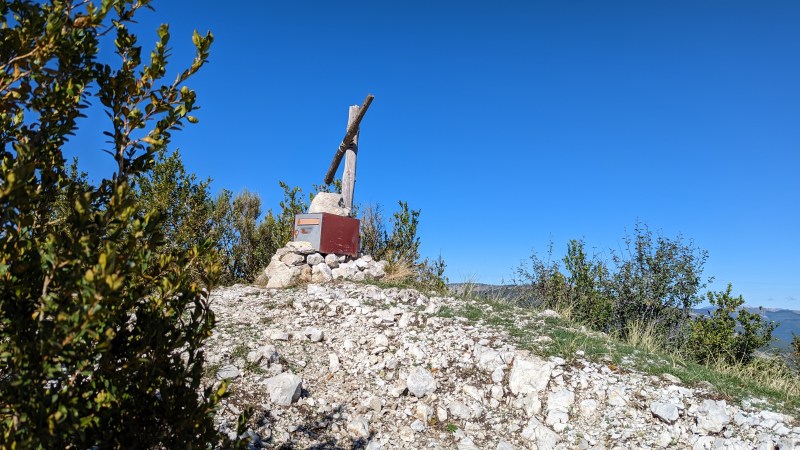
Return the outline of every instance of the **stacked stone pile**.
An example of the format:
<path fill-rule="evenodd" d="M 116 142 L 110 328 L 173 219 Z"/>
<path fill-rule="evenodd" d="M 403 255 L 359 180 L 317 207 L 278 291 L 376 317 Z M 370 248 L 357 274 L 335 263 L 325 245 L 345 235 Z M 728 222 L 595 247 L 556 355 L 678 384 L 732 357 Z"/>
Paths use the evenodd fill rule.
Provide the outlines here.
<path fill-rule="evenodd" d="M 268 288 L 284 288 L 304 283 L 323 283 L 328 281 L 340 279 L 358 281 L 382 279 L 386 274 L 385 270 L 388 263 L 384 261 L 375 261 L 370 255 L 364 255 L 357 259 L 346 255 L 326 254 L 324 255 L 315 251 L 310 243 L 302 241 L 288 243 L 273 256 L 270 263 L 257 283 L 264 285 Z"/>
<path fill-rule="evenodd" d="M 210 298 L 219 324 L 206 347 L 209 380 L 228 378 L 233 393 L 215 419 L 222 430 L 234 435 L 237 414 L 249 405 L 255 410 L 248 436 L 252 448 L 321 448 L 507 450 L 512 449 L 640 449 L 663 448 L 722 449 L 800 449 L 800 428 L 793 417 L 757 407 L 754 403 L 734 404 L 721 400 L 703 387 L 688 386 L 670 374 L 655 376 L 618 368 L 609 362 L 588 360 L 580 350 L 574 354 L 549 357 L 517 348 L 502 330 L 482 325 L 473 325 L 448 313 L 468 301 L 425 294 L 413 290 L 339 282 L 287 290 L 265 289 L 240 285 L 213 291 Z"/>

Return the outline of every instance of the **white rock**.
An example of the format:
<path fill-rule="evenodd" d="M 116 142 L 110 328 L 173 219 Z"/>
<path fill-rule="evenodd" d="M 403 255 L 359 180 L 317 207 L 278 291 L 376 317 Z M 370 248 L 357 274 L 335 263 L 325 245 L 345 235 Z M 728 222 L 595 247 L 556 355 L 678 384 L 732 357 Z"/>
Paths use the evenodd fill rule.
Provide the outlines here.
<path fill-rule="evenodd" d="M 473 440 L 469 437 L 465 437 L 459 441 L 456 447 L 457 450 L 480 450 L 480 448 L 475 445 Z"/>
<path fill-rule="evenodd" d="M 369 436 L 369 424 L 366 418 L 362 416 L 358 416 L 348 423 L 347 427 L 347 431 L 353 435 L 359 437 L 364 438 Z"/>
<path fill-rule="evenodd" d="M 300 265 L 304 263 L 305 259 L 304 256 L 299 254 L 290 252 L 284 255 L 280 259 L 280 261 L 290 266 Z"/>
<path fill-rule="evenodd" d="M 423 432 L 426 428 L 425 424 L 421 421 L 418 419 L 411 424 L 411 429 L 416 432 Z"/>
<path fill-rule="evenodd" d="M 453 400 L 448 405 L 448 410 L 451 415 L 459 419 L 466 420 L 472 418 L 473 412 L 468 406 L 463 403 L 459 401 Z"/>
<path fill-rule="evenodd" d="M 314 253 L 315 251 L 311 243 L 306 241 L 289 241 L 285 246 L 286 249 L 292 252 L 298 253 L 304 255 L 308 255 Z"/>
<path fill-rule="evenodd" d="M 268 278 L 267 288 L 284 288 L 289 287 L 297 283 L 301 270 L 298 266 L 289 266 L 279 261 L 272 261 L 265 271 L 265 274 Z"/>
<path fill-rule="evenodd" d="M 429 371 L 421 367 L 415 367 L 407 377 L 406 382 L 407 387 L 410 393 L 419 398 L 423 397 L 434 392 L 437 386 L 437 384 L 434 378 Z"/>
<path fill-rule="evenodd" d="M 333 275 L 332 270 L 327 264 L 315 264 L 312 269 L 312 276 L 311 281 L 315 283 L 319 283 L 326 282 L 330 281 L 334 279 Z"/>
<path fill-rule="evenodd" d="M 339 265 L 338 257 L 334 254 L 329 254 L 325 256 L 325 263 L 332 269 L 337 268 Z"/>
<path fill-rule="evenodd" d="M 309 327 L 305 329 L 303 334 L 312 342 L 321 342 L 324 338 L 324 333 L 323 331 L 313 327 Z"/>
<path fill-rule="evenodd" d="M 612 385 L 607 389 L 608 404 L 612 406 L 616 406 L 620 407 L 628 404 L 628 397 L 624 386 L 620 385 Z"/>
<path fill-rule="evenodd" d="M 697 412 L 697 428 L 700 433 L 719 433 L 730 421 L 730 417 L 727 412 L 726 407 L 726 401 L 717 401 L 705 399 Z"/>
<path fill-rule="evenodd" d="M 335 373 L 339 371 L 340 367 L 340 361 L 338 355 L 334 353 L 330 353 L 329 356 L 329 370 L 331 373 Z"/>
<path fill-rule="evenodd" d="M 597 409 L 598 404 L 596 400 L 592 399 L 585 399 L 580 402 L 579 407 L 582 416 L 586 418 L 592 417 L 595 413 Z"/>
<path fill-rule="evenodd" d="M 406 383 L 402 380 L 398 380 L 398 382 L 393 385 L 389 387 L 388 392 L 389 396 L 393 398 L 397 398 L 401 396 L 407 389 Z"/>
<path fill-rule="evenodd" d="M 350 214 L 350 210 L 345 207 L 345 203 L 342 194 L 324 192 L 315 193 L 308 210 L 308 214 L 321 213 L 328 213 L 343 216 L 347 216 Z"/>
<path fill-rule="evenodd" d="M 568 411 L 574 402 L 574 393 L 567 389 L 562 389 L 550 393 L 547 398 L 547 414 L 546 423 L 550 425 L 567 423 L 569 419 Z"/>
<path fill-rule="evenodd" d="M 389 346 L 389 340 L 387 336 L 383 333 L 378 333 L 373 340 L 372 345 L 373 348 L 379 347 L 383 347 L 385 348 Z"/>
<path fill-rule="evenodd" d="M 499 367 L 500 368 L 504 367 L 505 363 L 502 358 L 499 352 L 492 349 L 480 346 L 476 346 L 474 352 L 477 362 L 477 366 L 483 370 L 490 373 Z"/>
<path fill-rule="evenodd" d="M 496 450 L 515 450 L 515 448 L 512 444 L 505 441 L 500 441 L 496 447 Z"/>
<path fill-rule="evenodd" d="M 325 260 L 323 256 L 319 253 L 314 253 L 312 254 L 307 256 L 306 259 L 306 263 L 312 266 L 325 262 Z"/>
<path fill-rule="evenodd" d="M 512 393 L 516 395 L 523 394 L 538 393 L 547 387 L 553 367 L 551 363 L 547 362 L 535 357 L 525 359 L 523 358 L 516 358 L 513 364 L 509 377 L 509 387 Z"/>
<path fill-rule="evenodd" d="M 669 424 L 673 424 L 679 417 L 679 408 L 674 404 L 668 402 L 656 401 L 650 404 L 650 409 L 653 415 L 658 418 L 662 421 Z"/>
<path fill-rule="evenodd" d="M 271 340 L 282 341 L 288 341 L 289 339 L 289 335 L 287 332 L 279 331 L 275 331 L 270 334 L 270 338 Z"/>
<path fill-rule="evenodd" d="M 504 392 L 502 386 L 497 385 L 493 385 L 490 392 L 491 398 L 498 400 L 501 400 L 504 396 Z"/>
<path fill-rule="evenodd" d="M 265 380 L 264 384 L 272 402 L 279 405 L 289 405 L 300 397 L 302 386 L 302 379 L 298 376 L 289 372 L 285 372 Z"/>
<path fill-rule="evenodd" d="M 236 366 L 231 364 L 232 365 L 227 365 L 222 367 L 217 371 L 216 376 L 219 380 L 228 379 L 233 379 L 237 378 L 240 374 L 239 370 Z"/>
<path fill-rule="evenodd" d="M 560 319 L 561 315 L 555 311 L 550 309 L 545 309 L 537 314 L 537 317 L 546 318 L 551 318 Z"/>
<path fill-rule="evenodd" d="M 501 384 L 504 379 L 505 375 L 504 366 L 498 366 L 492 371 L 491 378 L 494 383 Z"/>
<path fill-rule="evenodd" d="M 279 356 L 274 345 L 264 345 L 255 350 L 249 352 L 246 358 L 247 362 L 252 363 L 273 363 L 278 361 Z"/>
<path fill-rule="evenodd" d="M 350 263 L 339 264 L 339 267 L 332 269 L 332 275 L 334 279 L 354 279 L 355 275 L 359 273 L 356 267 Z"/>
<path fill-rule="evenodd" d="M 520 436 L 524 439 L 535 442 L 538 450 L 551 450 L 555 448 L 559 441 L 559 436 L 553 431 L 548 428 L 537 419 L 535 417 L 531 417 L 528 423 L 522 431 Z"/>
<path fill-rule="evenodd" d="M 673 441 L 673 437 L 670 432 L 665 430 L 659 434 L 657 441 L 656 441 L 659 448 L 665 448 L 670 445 Z"/>

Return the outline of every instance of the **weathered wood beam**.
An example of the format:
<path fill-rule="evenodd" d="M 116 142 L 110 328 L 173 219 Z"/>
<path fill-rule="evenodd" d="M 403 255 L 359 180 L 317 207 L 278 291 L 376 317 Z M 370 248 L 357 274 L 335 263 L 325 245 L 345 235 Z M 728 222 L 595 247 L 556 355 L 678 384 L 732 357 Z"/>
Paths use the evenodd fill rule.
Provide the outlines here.
<path fill-rule="evenodd" d="M 354 200 L 354 187 L 356 180 L 356 163 L 358 148 L 358 138 L 359 134 L 357 131 L 351 143 L 347 148 L 344 159 L 344 167 L 342 177 L 342 194 L 346 209 L 352 213 Z M 358 115 L 359 107 L 355 105 L 349 107 L 348 125 L 348 129 Z"/>
<path fill-rule="evenodd" d="M 335 154 L 332 162 L 325 176 L 324 184 L 330 184 L 333 180 L 336 172 L 347 149 L 351 144 L 358 133 L 361 120 L 362 120 L 374 97 L 372 94 L 368 94 L 363 104 L 358 110 L 358 114 L 355 118 L 349 125 L 346 133 Z"/>

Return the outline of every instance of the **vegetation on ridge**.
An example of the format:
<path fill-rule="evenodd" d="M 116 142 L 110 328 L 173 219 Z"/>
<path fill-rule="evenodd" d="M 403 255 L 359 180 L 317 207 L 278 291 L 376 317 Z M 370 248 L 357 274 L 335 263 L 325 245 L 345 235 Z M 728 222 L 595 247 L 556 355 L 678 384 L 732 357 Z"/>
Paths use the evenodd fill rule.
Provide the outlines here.
<path fill-rule="evenodd" d="M 206 63 L 213 35 L 193 34 L 196 57 L 172 84 L 164 81 L 170 35 L 168 25 L 161 25 L 148 63 L 142 60 L 142 50 L 127 26 L 142 7 L 149 7 L 149 0 L 107 0 L 100 2 L 38 2 L 18 0 L 3 2 L 0 12 L 0 205 L 0 448 L 128 448 L 133 442 L 137 448 L 206 448 L 227 443 L 214 427 L 213 412 L 226 392 L 225 383 L 216 388 L 200 386 L 204 357 L 202 346 L 214 326 L 214 316 L 208 305 L 208 290 L 218 270 L 210 243 L 195 235 L 178 248 L 164 240 L 170 233 L 180 234 L 185 225 L 166 218 L 165 211 L 143 207 L 135 185 L 150 172 L 154 156 L 168 147 L 173 133 L 197 119 L 189 115 L 196 107 L 196 93 L 184 84 Z M 62 150 L 92 100 L 99 103 L 110 119 L 108 123 L 109 152 L 117 163 L 116 172 L 95 185 L 66 164 Z M 114 46 L 116 62 L 100 60 L 100 45 Z"/>

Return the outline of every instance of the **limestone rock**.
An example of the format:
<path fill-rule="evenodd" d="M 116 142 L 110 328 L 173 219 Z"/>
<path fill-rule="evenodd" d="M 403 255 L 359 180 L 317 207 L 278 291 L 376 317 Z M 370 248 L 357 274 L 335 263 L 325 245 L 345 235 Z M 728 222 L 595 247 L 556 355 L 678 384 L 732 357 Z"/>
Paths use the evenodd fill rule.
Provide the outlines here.
<path fill-rule="evenodd" d="M 246 359 L 248 363 L 264 364 L 265 363 L 273 363 L 278 361 L 279 357 L 278 353 L 274 345 L 264 345 L 255 350 L 251 351 L 247 354 Z"/>
<path fill-rule="evenodd" d="M 559 441 L 559 436 L 553 431 L 548 428 L 533 416 L 521 433 L 522 438 L 534 442 L 536 445 L 538 450 L 550 450 L 555 448 Z"/>
<path fill-rule="evenodd" d="M 697 412 L 697 429 L 702 433 L 719 433 L 730 421 L 730 417 L 727 412 L 726 407 L 726 401 L 704 400 L 701 406 Z"/>
<path fill-rule="evenodd" d="M 339 265 L 338 257 L 334 254 L 329 254 L 325 256 L 324 260 L 327 265 L 332 269 L 337 268 Z"/>
<path fill-rule="evenodd" d="M 322 263 L 326 260 L 325 259 L 322 255 L 318 253 L 313 253 L 315 254 L 308 255 L 306 258 L 306 263 L 309 265 L 314 266 Z"/>
<path fill-rule="evenodd" d="M 327 264 L 318 264 L 313 266 L 312 271 L 312 275 L 311 280 L 315 283 L 320 283 L 327 282 L 333 280 L 333 276 L 332 271 Z"/>
<path fill-rule="evenodd" d="M 232 379 L 237 378 L 240 374 L 239 369 L 234 365 L 230 364 L 222 367 L 217 371 L 216 376 L 219 380 L 228 379 Z"/>
<path fill-rule="evenodd" d="M 711 388 L 672 382 L 635 370 L 635 365 L 620 361 L 625 370 L 612 370 L 609 361 L 597 361 L 577 353 L 544 359 L 536 345 L 523 349 L 499 328 L 461 319 L 458 312 L 465 306 L 485 307 L 468 298 L 429 296 L 412 289 L 387 288 L 344 282 L 308 285 L 305 289 L 278 290 L 239 285 L 212 290 L 208 300 L 219 323 L 203 346 L 208 367 L 223 367 L 204 376 L 204 385 L 219 383 L 215 376 L 228 377 L 232 393 L 215 414 L 214 424 L 223 434 L 236 438 L 236 416 L 248 406 L 258 412 L 246 435 L 255 449 L 258 438 L 276 448 L 352 448 L 413 450 L 420 449 L 567 449 L 688 448 L 724 450 L 794 448 L 800 443 L 800 426 L 792 416 L 767 411 L 762 399 L 743 400 L 741 405 L 706 399 Z M 288 267 L 280 258 L 292 253 L 284 248 L 271 263 Z M 454 316 L 438 317 L 434 307 L 452 309 Z M 547 326 L 542 319 L 526 313 L 520 319 Z M 363 271 L 336 256 L 336 263 Z M 362 257 L 369 269 L 378 263 Z M 295 267 L 312 270 L 307 263 Z"/>
<path fill-rule="evenodd" d="M 358 437 L 365 438 L 369 436 L 369 426 L 368 422 L 366 418 L 362 416 L 358 416 L 351 421 L 347 426 L 348 432 Z"/>
<path fill-rule="evenodd" d="M 311 243 L 306 241 L 290 241 L 285 245 L 285 249 L 289 251 L 303 255 L 309 255 L 316 252 L 315 251 Z"/>
<path fill-rule="evenodd" d="M 553 366 L 550 362 L 546 362 L 536 357 L 531 357 L 526 359 L 520 358 L 515 359 L 509 377 L 509 387 L 514 395 L 537 393 L 546 388 L 549 382 Z"/>
<path fill-rule="evenodd" d="M 287 253 L 280 258 L 280 261 L 284 263 L 289 266 L 293 266 L 303 264 L 305 260 L 304 256 L 297 253 Z"/>
<path fill-rule="evenodd" d="M 334 193 L 320 192 L 315 194 L 308 209 L 308 214 L 319 213 L 328 213 L 343 216 L 348 216 L 350 212 L 349 209 L 345 208 L 345 203 L 342 194 Z"/>
<path fill-rule="evenodd" d="M 269 278 L 266 288 L 285 288 L 294 285 L 299 277 L 302 269 L 296 266 L 288 266 L 281 262 L 272 261 L 265 271 L 265 275 Z"/>
<path fill-rule="evenodd" d="M 322 330 L 313 327 L 309 327 L 305 329 L 304 334 L 311 342 L 319 342 L 323 340 L 324 334 Z"/>
<path fill-rule="evenodd" d="M 677 405 L 667 402 L 658 401 L 651 403 L 650 410 L 655 417 L 668 424 L 673 424 L 679 417 L 679 409 Z"/>
<path fill-rule="evenodd" d="M 456 418 L 464 420 L 469 420 L 472 416 L 472 410 L 468 406 L 463 403 L 459 401 L 453 400 L 448 405 L 448 410 L 451 415 Z"/>
<path fill-rule="evenodd" d="M 272 402 L 279 405 L 289 405 L 300 397 L 302 386 L 302 379 L 298 376 L 289 372 L 285 372 L 276 376 L 266 379 L 264 384 Z"/>
<path fill-rule="evenodd" d="M 423 397 L 434 392 L 437 386 L 437 384 L 434 378 L 429 371 L 421 367 L 415 367 L 407 377 L 406 382 L 407 387 L 410 393 L 419 398 Z"/>

